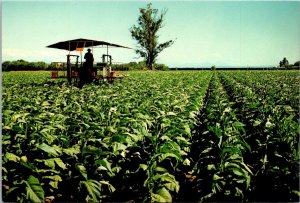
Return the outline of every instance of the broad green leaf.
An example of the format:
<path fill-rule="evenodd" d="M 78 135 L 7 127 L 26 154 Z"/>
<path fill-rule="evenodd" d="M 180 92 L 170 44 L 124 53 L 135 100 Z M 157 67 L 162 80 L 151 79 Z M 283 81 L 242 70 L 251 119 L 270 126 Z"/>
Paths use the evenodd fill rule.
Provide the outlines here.
<path fill-rule="evenodd" d="M 108 169 L 107 168 L 103 166 L 100 166 L 96 169 L 101 171 L 102 170 L 107 171 Z"/>
<path fill-rule="evenodd" d="M 222 136 L 222 131 L 219 127 L 219 125 L 215 125 L 217 126 L 208 126 L 208 129 L 212 132 L 219 138 L 223 137 Z"/>
<path fill-rule="evenodd" d="M 50 107 L 50 103 L 48 101 L 44 101 L 42 104 L 42 107 Z"/>
<path fill-rule="evenodd" d="M 85 181 L 81 181 L 80 184 L 84 185 L 87 191 L 89 196 L 90 196 L 94 203 L 95 202 L 99 202 L 101 199 L 101 194 L 102 188 L 101 183 L 95 180 L 87 180 Z"/>
<path fill-rule="evenodd" d="M 7 170 L 4 166 L 3 168 L 3 163 L 2 166 L 3 173 L 7 173 Z"/>
<path fill-rule="evenodd" d="M 129 139 L 133 141 L 134 142 L 139 142 L 137 141 L 141 140 L 141 136 L 136 134 L 128 133 L 124 133 L 122 134 L 127 136 L 126 137 L 127 143 L 131 143 L 127 140 Z"/>
<path fill-rule="evenodd" d="M 111 126 L 110 127 L 109 125 L 108 130 L 113 133 L 117 133 L 118 132 L 117 129 L 116 129 Z"/>
<path fill-rule="evenodd" d="M 207 165 L 207 170 L 216 170 L 216 168 L 214 164 L 209 164 L 209 165 Z M 226 164 L 225 165 L 226 165 Z M 226 167 L 226 166 L 225 166 Z"/>
<path fill-rule="evenodd" d="M 16 190 L 20 188 L 18 187 L 11 187 L 13 188 L 9 188 L 8 191 L 5 192 L 5 195 L 10 195 L 10 193 L 14 193 L 12 192 Z M 2 191 L 3 193 L 3 190 Z"/>
<path fill-rule="evenodd" d="M 225 165 L 225 168 L 231 167 L 236 168 L 240 168 L 240 167 L 237 163 L 231 162 L 225 162 L 224 167 Z"/>
<path fill-rule="evenodd" d="M 139 168 L 143 169 L 145 172 L 147 170 L 148 166 L 145 164 L 139 164 Z"/>
<path fill-rule="evenodd" d="M 171 195 L 167 189 L 163 187 L 164 188 L 159 189 L 156 193 L 157 194 L 151 194 L 151 201 L 156 202 L 172 202 L 172 198 Z"/>
<path fill-rule="evenodd" d="M 160 136 L 159 139 L 163 141 L 172 141 L 172 140 L 169 136 L 163 135 L 164 136 Z"/>
<path fill-rule="evenodd" d="M 190 166 L 190 160 L 186 158 L 183 163 L 183 165 Z"/>
<path fill-rule="evenodd" d="M 200 153 L 202 154 L 207 153 L 211 151 L 211 150 L 214 148 L 211 147 L 207 148 Z"/>
<path fill-rule="evenodd" d="M 23 156 L 20 158 L 21 162 L 28 162 L 28 160 L 26 156 Z"/>
<path fill-rule="evenodd" d="M 127 146 L 121 143 L 115 142 L 115 144 L 114 142 L 112 146 L 113 148 L 113 152 L 126 150 Z"/>
<path fill-rule="evenodd" d="M 165 198 L 158 194 L 151 193 L 151 202 L 160 202 L 158 203 L 163 202 L 168 202 Z"/>
<path fill-rule="evenodd" d="M 253 124 L 254 128 L 255 127 L 261 124 L 263 122 L 260 120 L 255 120 Z"/>
<path fill-rule="evenodd" d="M 12 116 L 12 121 L 15 122 L 17 121 L 17 119 L 22 117 L 24 115 L 22 114 L 15 114 L 13 115 Z"/>
<path fill-rule="evenodd" d="M 49 185 L 56 189 L 58 189 L 58 182 L 56 181 L 51 181 L 50 180 Z"/>
<path fill-rule="evenodd" d="M 213 175 L 213 180 L 219 180 L 224 178 L 222 177 L 221 177 L 216 174 Z"/>
<path fill-rule="evenodd" d="M 4 110 L 3 112 L 3 116 L 8 116 L 14 112 L 15 111 L 8 110 Z"/>
<path fill-rule="evenodd" d="M 173 191 L 177 193 L 179 192 L 179 183 L 177 182 L 170 182 L 172 183 L 167 183 L 163 184 L 168 190 Z"/>
<path fill-rule="evenodd" d="M 246 125 L 240 122 L 237 121 L 232 124 L 236 127 L 244 127 Z"/>
<path fill-rule="evenodd" d="M 59 155 L 57 151 L 56 152 L 55 148 L 48 145 L 44 143 L 42 144 L 41 144 L 37 147 L 40 149 L 51 155 L 56 157 L 57 156 Z"/>
<path fill-rule="evenodd" d="M 170 116 L 176 116 L 176 113 L 172 112 L 167 112 L 167 115 Z"/>
<path fill-rule="evenodd" d="M 122 167 L 118 166 L 116 166 L 112 168 L 113 175 L 115 173 L 119 173 L 122 169 Z"/>
<path fill-rule="evenodd" d="M 243 166 L 244 166 L 245 170 L 246 169 L 252 176 L 253 174 L 249 167 L 243 162 L 239 163 Z"/>
<path fill-rule="evenodd" d="M 272 128 L 276 125 L 273 123 L 269 121 L 271 120 L 268 119 L 265 125 L 266 128 Z"/>
<path fill-rule="evenodd" d="M 50 179 L 56 181 L 60 181 L 58 182 L 62 181 L 62 180 L 61 176 L 57 175 L 52 175 L 54 176 L 43 176 L 43 179 Z"/>
<path fill-rule="evenodd" d="M 36 172 L 39 173 L 44 173 L 48 174 L 49 173 L 60 174 L 60 172 L 56 170 L 52 169 L 37 169 Z"/>
<path fill-rule="evenodd" d="M 190 137 L 191 135 L 191 130 L 188 124 L 184 124 L 185 133 Z"/>
<path fill-rule="evenodd" d="M 299 197 L 300 197 L 300 191 L 294 190 L 291 192 L 295 194 Z"/>
<path fill-rule="evenodd" d="M 71 148 L 67 148 L 63 149 L 63 152 L 68 155 L 72 156 L 76 156 L 74 155 L 80 154 L 80 146 L 79 145 L 75 145 Z"/>
<path fill-rule="evenodd" d="M 19 162 L 20 161 L 20 157 L 19 157 L 16 155 L 12 153 L 7 152 L 5 155 L 5 157 L 8 161 Z"/>
<path fill-rule="evenodd" d="M 77 164 L 76 167 L 76 168 L 85 179 L 87 179 L 87 173 L 86 168 L 82 165 Z"/>
<path fill-rule="evenodd" d="M 32 163 L 28 162 L 28 160 L 26 156 L 22 156 L 20 160 L 21 165 L 25 166 L 27 168 L 32 170 L 33 171 L 37 170 L 36 169 L 36 168 Z"/>
<path fill-rule="evenodd" d="M 55 163 L 62 169 L 66 169 L 66 165 L 65 164 L 60 158 L 54 158 Z"/>
<path fill-rule="evenodd" d="M 44 176 L 43 179 L 50 179 L 51 181 L 50 180 L 49 185 L 51 185 L 53 188 L 58 189 L 58 182 L 61 182 L 62 180 L 62 178 L 58 175 L 54 175 L 52 176 Z"/>
<path fill-rule="evenodd" d="M 168 158 L 176 158 L 174 159 L 179 160 L 182 158 L 180 156 L 174 153 L 162 153 L 164 154 L 160 154 L 159 158 L 159 162 L 160 162 Z"/>
<path fill-rule="evenodd" d="M 6 125 L 7 126 L 2 126 L 2 130 L 11 130 L 12 128 L 11 127 Z"/>
<path fill-rule="evenodd" d="M 110 192 L 114 192 L 116 189 L 107 181 L 98 181 L 103 185 L 107 185 L 110 191 Z"/>
<path fill-rule="evenodd" d="M 53 169 L 55 168 L 55 163 L 54 159 L 45 159 L 44 162 L 45 165 Z"/>
<path fill-rule="evenodd" d="M 245 175 L 242 171 L 241 169 L 237 168 L 231 168 L 231 171 L 238 176 L 245 176 Z"/>
<path fill-rule="evenodd" d="M 107 170 L 111 172 L 112 174 L 111 165 L 112 165 L 107 159 L 107 158 L 104 159 L 95 161 L 95 163 L 94 164 L 98 166 L 99 165 L 103 167 Z"/>
<path fill-rule="evenodd" d="M 38 179 L 31 175 L 28 179 L 27 181 L 24 181 L 27 186 L 26 189 L 27 192 L 26 195 L 27 200 L 34 202 L 44 202 L 44 191 Z"/>
<path fill-rule="evenodd" d="M 164 167 L 157 166 L 156 168 L 155 166 L 155 171 L 160 172 L 168 172 L 167 169 L 163 168 Z"/>
<path fill-rule="evenodd" d="M 167 173 L 161 174 L 157 174 L 151 179 L 155 180 L 159 180 L 159 182 L 161 182 L 164 186 L 165 187 L 170 190 L 173 191 L 178 192 L 179 190 L 179 185 L 178 181 L 176 181 L 174 176 L 166 172 Z"/>
<path fill-rule="evenodd" d="M 108 154 L 108 152 L 106 151 L 102 151 L 101 149 L 94 146 L 87 146 L 83 147 L 83 148 L 81 152 L 83 157 L 84 156 L 87 154 L 100 155 L 98 156 Z"/>

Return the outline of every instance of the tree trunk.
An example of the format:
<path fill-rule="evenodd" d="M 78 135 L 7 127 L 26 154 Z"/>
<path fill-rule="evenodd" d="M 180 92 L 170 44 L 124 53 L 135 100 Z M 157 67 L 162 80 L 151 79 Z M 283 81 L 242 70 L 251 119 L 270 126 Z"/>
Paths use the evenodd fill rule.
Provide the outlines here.
<path fill-rule="evenodd" d="M 154 70 L 153 61 L 152 62 L 151 58 L 148 58 L 146 61 L 146 65 L 148 70 Z"/>

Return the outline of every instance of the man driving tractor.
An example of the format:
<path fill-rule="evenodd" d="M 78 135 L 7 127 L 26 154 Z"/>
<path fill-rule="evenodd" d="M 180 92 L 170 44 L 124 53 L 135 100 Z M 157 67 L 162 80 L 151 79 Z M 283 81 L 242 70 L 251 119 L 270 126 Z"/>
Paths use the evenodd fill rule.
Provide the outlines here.
<path fill-rule="evenodd" d="M 86 50 L 89 51 L 85 54 L 84 59 L 86 60 L 83 64 L 83 66 L 80 71 L 79 77 L 80 77 L 79 87 L 81 88 L 85 83 L 92 82 L 94 78 L 93 71 L 94 73 L 93 66 L 94 58 L 92 52 L 91 54 L 91 49 Z"/>

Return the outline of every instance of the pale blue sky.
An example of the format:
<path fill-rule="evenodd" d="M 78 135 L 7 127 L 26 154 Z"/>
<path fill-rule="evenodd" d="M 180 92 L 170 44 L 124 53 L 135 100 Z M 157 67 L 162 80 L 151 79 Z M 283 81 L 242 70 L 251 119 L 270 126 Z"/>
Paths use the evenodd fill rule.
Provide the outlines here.
<path fill-rule="evenodd" d="M 152 1 L 153 7 L 160 9 L 167 9 L 168 11 L 165 17 L 165 25 L 160 32 L 160 42 L 173 38 L 175 42 L 170 48 L 166 49 L 160 54 L 157 62 L 172 66 L 184 67 L 189 66 L 201 67 L 214 65 L 219 66 L 277 66 L 279 61 L 285 56 L 292 64 L 300 58 L 300 1 L 287 2 L 281 1 L 264 2 L 256 1 L 252 2 L 238 1 L 231 2 L 227 1 Z M 46 2 L 36 1 L 3 1 L 2 6 L 2 61 L 9 60 L 24 59 L 30 61 L 65 61 L 67 51 L 47 48 L 45 46 L 61 41 L 78 38 L 85 38 L 106 41 L 135 48 L 136 43 L 130 36 L 129 28 L 136 23 L 139 15 L 139 8 L 147 6 L 148 1 L 62 1 L 50 1 Z M 115 48 L 108 50 L 113 56 L 115 62 L 121 62 L 140 61 L 132 50 Z M 100 62 L 100 56 L 105 53 L 105 49 L 94 49 L 95 60 Z"/>

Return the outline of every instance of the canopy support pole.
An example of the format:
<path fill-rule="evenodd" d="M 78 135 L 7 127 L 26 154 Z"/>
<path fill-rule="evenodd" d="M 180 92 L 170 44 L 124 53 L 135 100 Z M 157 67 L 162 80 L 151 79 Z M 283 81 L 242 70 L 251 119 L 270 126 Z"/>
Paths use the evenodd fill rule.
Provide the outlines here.
<path fill-rule="evenodd" d="M 68 54 L 67 57 L 67 78 L 70 85 L 72 80 L 71 75 L 71 67 L 70 58 L 70 54 Z"/>
<path fill-rule="evenodd" d="M 81 64 L 80 68 L 81 67 L 83 67 L 82 62 L 82 51 L 80 51 Z"/>

